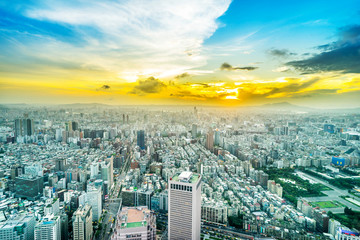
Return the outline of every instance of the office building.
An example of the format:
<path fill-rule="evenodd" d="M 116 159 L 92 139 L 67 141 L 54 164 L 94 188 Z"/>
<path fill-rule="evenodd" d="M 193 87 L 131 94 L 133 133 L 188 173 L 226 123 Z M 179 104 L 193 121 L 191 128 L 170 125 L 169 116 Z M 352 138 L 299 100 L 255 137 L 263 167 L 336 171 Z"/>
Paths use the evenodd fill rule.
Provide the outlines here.
<path fill-rule="evenodd" d="M 196 138 L 197 136 L 197 126 L 198 125 L 194 124 L 192 126 L 192 132 L 191 130 L 192 138 Z"/>
<path fill-rule="evenodd" d="M 206 138 L 206 148 L 212 152 L 213 152 L 214 148 L 214 135 L 212 130 L 211 130 L 207 133 Z"/>
<path fill-rule="evenodd" d="M 98 221 L 100 218 L 102 210 L 102 193 L 101 188 L 97 188 L 93 186 L 89 185 L 88 188 L 86 196 L 86 200 L 89 205 L 91 205 L 92 209 L 92 215 L 93 221 Z"/>
<path fill-rule="evenodd" d="M 213 201 L 207 201 L 202 203 L 201 210 L 201 219 L 209 222 L 216 223 L 227 224 L 228 220 L 228 210 L 226 206 L 223 202 L 217 202 Z"/>
<path fill-rule="evenodd" d="M 15 137 L 24 136 L 30 136 L 34 134 L 34 121 L 31 119 L 16 119 L 15 122 Z"/>
<path fill-rule="evenodd" d="M 72 219 L 73 225 L 73 239 L 76 240 L 91 240 L 92 236 L 93 236 L 92 217 L 92 209 L 90 205 L 86 204 L 85 206 L 81 206 L 77 209 L 73 215 Z"/>
<path fill-rule="evenodd" d="M 43 177 L 34 177 L 26 175 L 22 175 L 24 176 L 17 177 L 15 180 L 15 184 L 16 194 L 14 194 L 18 197 L 25 198 L 29 200 L 35 200 L 42 196 L 43 190 Z"/>
<path fill-rule="evenodd" d="M 47 214 L 35 227 L 34 233 L 35 237 L 35 240 L 61 240 L 61 233 L 60 216 L 48 215 Z"/>
<path fill-rule="evenodd" d="M 5 240 L 34 240 L 34 229 L 36 222 L 34 215 L 30 215 L 21 214 L 0 223 L 0 239 Z"/>
<path fill-rule="evenodd" d="M 169 179 L 168 212 L 168 239 L 200 239 L 201 207 L 201 176 L 202 175 L 190 172 L 183 172 L 180 174 L 176 174 L 171 178 Z"/>
<path fill-rule="evenodd" d="M 144 150 L 145 148 L 145 132 L 144 130 L 140 130 L 138 131 L 137 132 L 137 144 L 140 148 L 140 149 Z"/>
<path fill-rule="evenodd" d="M 119 212 L 117 216 L 116 224 L 113 235 L 111 237 L 112 240 L 132 239 L 141 240 L 156 240 L 156 217 L 153 212 L 143 205 L 142 207 L 123 207 Z"/>

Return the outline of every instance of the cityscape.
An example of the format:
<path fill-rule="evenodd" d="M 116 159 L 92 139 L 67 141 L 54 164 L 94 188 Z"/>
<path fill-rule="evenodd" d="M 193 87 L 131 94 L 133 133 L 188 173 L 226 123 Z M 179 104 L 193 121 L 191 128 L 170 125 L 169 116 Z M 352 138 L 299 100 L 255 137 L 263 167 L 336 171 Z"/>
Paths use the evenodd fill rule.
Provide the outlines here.
<path fill-rule="evenodd" d="M 76 104 L 53 107 L 24 105 L 1 106 L 0 151 L 1 170 L 0 175 L 0 206 L 1 212 L 0 239 L 222 239 L 359 239 L 360 219 L 360 130 L 358 109 L 322 111 L 308 108 L 289 110 L 289 105 L 284 103 L 253 108 L 228 108 L 177 106 L 139 106 L 123 107 L 95 104 Z"/>
<path fill-rule="evenodd" d="M 358 0 L 247 1 L 239 0 L 70 0 L 55 1 L 41 0 L 19 1 L 0 1 L 0 240 L 338 240 L 360 240 L 360 6 Z"/>

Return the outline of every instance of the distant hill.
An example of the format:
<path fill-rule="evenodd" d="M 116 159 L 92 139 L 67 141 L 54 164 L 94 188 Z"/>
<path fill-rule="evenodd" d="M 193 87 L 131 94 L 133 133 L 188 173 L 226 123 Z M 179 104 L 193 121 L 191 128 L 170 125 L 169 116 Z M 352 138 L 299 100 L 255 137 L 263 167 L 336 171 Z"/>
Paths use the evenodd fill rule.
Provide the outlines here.
<path fill-rule="evenodd" d="M 341 113 L 359 113 L 360 115 L 360 108 L 349 108 L 343 107 L 345 108 L 331 109 L 327 109 L 313 108 L 296 105 L 286 102 L 281 102 L 279 103 L 266 104 L 259 106 L 255 107 L 257 108 L 267 110 L 287 111 L 300 112 L 320 112 L 324 113 L 328 112 Z"/>
<path fill-rule="evenodd" d="M 318 111 L 318 109 L 311 108 L 302 106 L 295 105 L 287 102 L 282 102 L 278 103 L 275 103 L 262 105 L 257 107 L 258 108 L 266 109 L 270 110 L 287 111 L 296 111 L 309 112 Z"/>
<path fill-rule="evenodd" d="M 63 104 L 57 105 L 57 106 L 65 108 L 86 108 L 103 107 L 117 107 L 113 105 L 109 105 L 100 103 L 74 103 L 72 104 Z"/>

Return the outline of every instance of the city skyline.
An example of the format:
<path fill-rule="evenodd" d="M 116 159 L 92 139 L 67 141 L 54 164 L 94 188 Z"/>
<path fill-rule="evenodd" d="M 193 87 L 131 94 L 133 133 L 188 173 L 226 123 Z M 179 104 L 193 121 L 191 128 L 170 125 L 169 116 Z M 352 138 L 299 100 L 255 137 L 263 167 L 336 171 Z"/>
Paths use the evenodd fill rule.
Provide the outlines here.
<path fill-rule="evenodd" d="M 185 105 L 250 106 L 286 102 L 297 105 L 318 108 L 350 108 L 359 107 L 360 97 L 360 12 L 356 1 L 304 1 L 296 3 L 259 1 L 255 3 L 225 1 L 186 1 L 182 2 L 160 1 L 111 1 L 93 2 L 71 1 L 60 2 L 32 1 L 25 3 L 20 1 L 0 3 L 1 18 L 0 23 L 0 70 L 1 104 L 18 103 L 40 104 L 99 103 L 114 105 Z"/>

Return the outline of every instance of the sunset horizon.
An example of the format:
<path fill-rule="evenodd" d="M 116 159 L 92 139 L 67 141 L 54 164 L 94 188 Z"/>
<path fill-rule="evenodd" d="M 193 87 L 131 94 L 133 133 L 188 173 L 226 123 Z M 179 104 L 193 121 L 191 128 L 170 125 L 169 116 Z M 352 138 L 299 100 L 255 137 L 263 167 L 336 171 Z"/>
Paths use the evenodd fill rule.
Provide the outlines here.
<path fill-rule="evenodd" d="M 325 1 L 293 3 L 283 2 L 271 3 L 266 1 L 244 4 L 239 1 L 192 1 L 186 2 L 140 1 L 68 2 L 49 3 L 45 1 L 0 3 L 1 20 L 0 37 L 1 46 L 0 69 L 1 103 L 41 103 L 58 104 L 62 103 L 93 102 L 115 105 L 141 104 L 250 106 L 281 102 L 323 108 L 360 107 L 360 14 L 355 1 L 325 3 Z"/>

